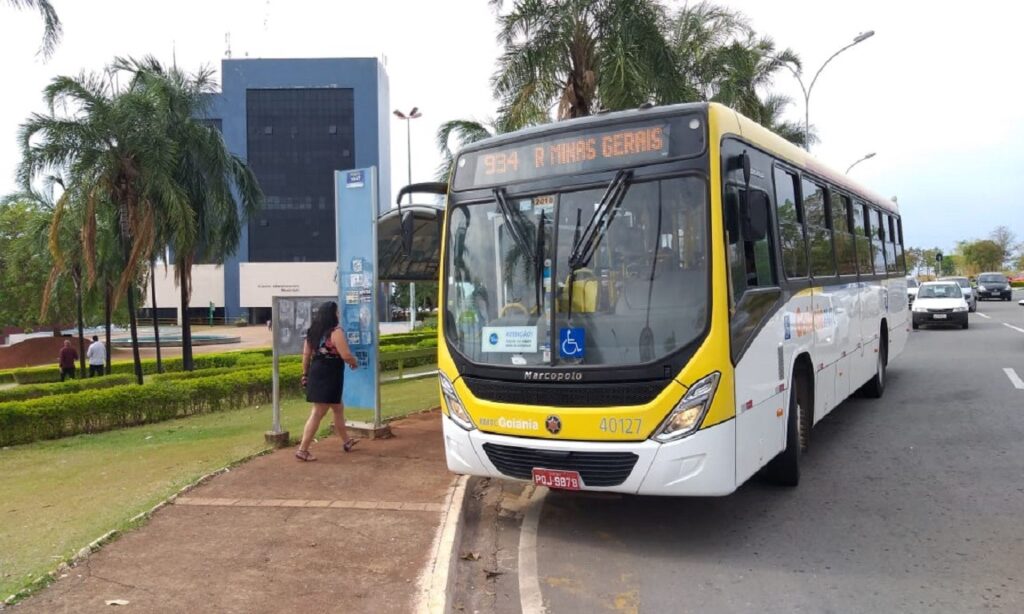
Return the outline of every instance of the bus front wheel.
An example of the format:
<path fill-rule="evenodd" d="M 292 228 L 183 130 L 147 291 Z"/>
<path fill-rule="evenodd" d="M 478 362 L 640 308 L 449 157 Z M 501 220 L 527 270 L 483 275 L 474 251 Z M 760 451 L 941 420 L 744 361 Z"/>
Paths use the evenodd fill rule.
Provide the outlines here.
<path fill-rule="evenodd" d="M 798 485 L 800 476 L 800 459 L 808 450 L 813 407 L 809 385 L 804 377 L 795 376 L 792 383 L 787 421 L 786 448 L 769 462 L 766 468 L 766 478 L 779 485 L 794 487 Z"/>

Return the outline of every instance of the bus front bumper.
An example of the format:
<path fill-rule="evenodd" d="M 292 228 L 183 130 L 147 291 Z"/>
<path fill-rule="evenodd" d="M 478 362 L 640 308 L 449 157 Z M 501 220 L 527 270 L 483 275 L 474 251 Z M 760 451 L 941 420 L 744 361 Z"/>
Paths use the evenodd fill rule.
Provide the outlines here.
<path fill-rule="evenodd" d="M 587 442 L 513 437 L 482 432 L 478 430 L 466 431 L 443 415 L 442 420 L 448 469 L 453 473 L 529 481 L 532 467 L 556 469 L 580 464 L 566 459 L 583 456 L 590 460 L 581 462 L 585 468 L 588 462 L 599 464 L 604 462 L 606 452 L 618 459 L 630 453 L 636 456 L 635 464 L 622 470 L 623 479 L 617 484 L 605 486 L 587 485 L 587 468 L 580 470 L 584 490 L 615 492 L 646 495 L 685 496 L 718 496 L 730 494 L 735 490 L 735 421 L 731 420 L 699 431 L 680 440 L 664 444 L 649 440 L 638 442 Z M 608 476 L 607 469 L 590 475 Z"/>

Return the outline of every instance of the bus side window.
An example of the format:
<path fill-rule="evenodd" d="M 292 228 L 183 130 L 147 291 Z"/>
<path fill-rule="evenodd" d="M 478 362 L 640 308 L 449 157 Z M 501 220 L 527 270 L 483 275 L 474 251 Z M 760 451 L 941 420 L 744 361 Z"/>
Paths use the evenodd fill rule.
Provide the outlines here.
<path fill-rule="evenodd" d="M 901 251 L 899 245 L 899 240 L 896 231 L 895 217 L 886 214 L 887 226 L 887 239 L 886 243 L 887 259 L 887 273 L 894 274 L 902 272 L 902 268 L 899 263 L 902 257 Z"/>
<path fill-rule="evenodd" d="M 860 274 L 868 276 L 873 275 L 873 265 L 872 246 L 870 236 L 870 227 L 865 206 L 862 202 L 856 201 L 853 207 L 853 231 L 855 240 L 857 260 L 857 268 Z"/>
<path fill-rule="evenodd" d="M 899 271 L 905 274 L 907 271 L 903 238 L 902 218 L 897 218 L 896 222 L 897 226 L 898 239 L 897 244 L 897 256 L 899 267 Z"/>
<path fill-rule="evenodd" d="M 724 201 L 729 263 L 734 295 L 737 301 L 747 288 L 760 288 L 776 286 L 771 259 L 770 231 L 763 239 L 752 241 L 743 235 L 743 224 L 741 220 L 742 204 L 747 195 L 743 187 L 733 184 L 727 184 Z"/>
<path fill-rule="evenodd" d="M 831 216 L 836 250 L 836 254 L 839 274 L 845 276 L 857 274 L 857 258 L 855 252 L 855 238 L 852 228 L 850 211 L 851 207 L 849 197 L 830 190 Z"/>
<path fill-rule="evenodd" d="M 882 214 L 878 211 L 869 209 L 872 228 L 872 238 L 874 257 L 874 270 L 876 275 L 886 275 L 885 232 L 882 222 Z"/>
<path fill-rule="evenodd" d="M 832 231 L 829 227 L 829 219 L 825 197 L 825 191 L 823 187 L 806 179 L 802 181 L 804 218 L 810 250 L 810 261 L 811 275 L 817 277 L 828 277 L 836 275 L 836 271 L 832 235 Z"/>
<path fill-rule="evenodd" d="M 785 275 L 789 278 L 808 277 L 806 244 L 804 229 L 802 208 L 796 197 L 796 175 L 777 167 L 774 171 L 776 214 Z"/>

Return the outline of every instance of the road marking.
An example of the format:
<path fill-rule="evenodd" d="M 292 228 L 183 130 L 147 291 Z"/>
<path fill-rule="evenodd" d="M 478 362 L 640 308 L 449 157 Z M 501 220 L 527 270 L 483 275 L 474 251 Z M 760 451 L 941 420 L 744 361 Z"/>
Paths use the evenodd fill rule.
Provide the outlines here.
<path fill-rule="evenodd" d="M 544 487 L 537 487 L 530 497 L 530 504 L 526 512 L 521 526 L 518 553 L 518 573 L 521 610 L 522 614 L 542 614 L 546 612 L 543 603 L 538 573 L 537 550 L 537 538 L 540 515 L 548 489 Z"/>
<path fill-rule="evenodd" d="M 1003 323 L 1004 325 L 1005 326 L 1018 332 L 1023 333 L 1024 333 L 1024 329 L 1011 325 L 1007 323 Z"/>
<path fill-rule="evenodd" d="M 981 313 L 977 313 L 976 311 L 976 315 L 983 318 L 987 319 L 991 319 L 991 317 L 987 315 Z"/>
<path fill-rule="evenodd" d="M 1017 374 L 1014 369 L 1010 368 L 1004 368 L 1003 370 L 1015 388 L 1024 390 L 1024 381 Z"/>

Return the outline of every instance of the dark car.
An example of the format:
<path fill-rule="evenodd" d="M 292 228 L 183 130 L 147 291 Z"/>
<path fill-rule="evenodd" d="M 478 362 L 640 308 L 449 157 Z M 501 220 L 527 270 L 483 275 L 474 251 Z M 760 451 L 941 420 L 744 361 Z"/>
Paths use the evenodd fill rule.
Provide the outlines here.
<path fill-rule="evenodd" d="M 1001 273 L 993 272 L 982 273 L 978 276 L 977 295 L 978 299 L 999 299 L 1007 301 L 1011 300 L 1012 296 L 1012 288 L 1006 276 Z"/>

